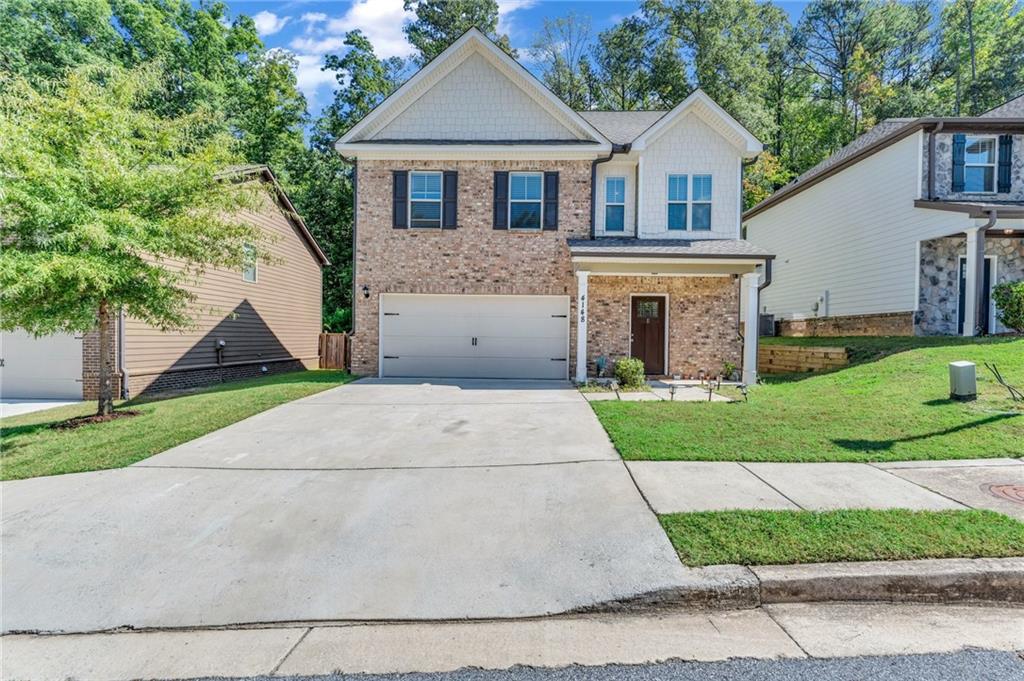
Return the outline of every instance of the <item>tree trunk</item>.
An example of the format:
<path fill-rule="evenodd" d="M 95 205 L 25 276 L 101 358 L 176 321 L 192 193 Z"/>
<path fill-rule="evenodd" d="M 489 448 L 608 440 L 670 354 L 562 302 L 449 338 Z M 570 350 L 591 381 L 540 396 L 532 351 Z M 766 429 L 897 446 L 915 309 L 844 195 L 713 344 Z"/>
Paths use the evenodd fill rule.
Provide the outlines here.
<path fill-rule="evenodd" d="M 971 82 L 968 90 L 970 95 L 971 115 L 977 115 L 978 109 L 977 101 L 976 82 L 977 75 L 976 52 L 974 31 L 973 16 L 974 3 L 969 1 L 966 5 L 966 12 L 969 46 L 969 51 L 971 71 Z"/>
<path fill-rule="evenodd" d="M 103 416 L 111 414 L 113 410 L 112 371 L 112 341 L 110 331 L 110 316 L 109 305 L 106 300 L 101 300 L 99 307 L 98 315 L 99 333 L 99 382 L 97 415 Z"/>

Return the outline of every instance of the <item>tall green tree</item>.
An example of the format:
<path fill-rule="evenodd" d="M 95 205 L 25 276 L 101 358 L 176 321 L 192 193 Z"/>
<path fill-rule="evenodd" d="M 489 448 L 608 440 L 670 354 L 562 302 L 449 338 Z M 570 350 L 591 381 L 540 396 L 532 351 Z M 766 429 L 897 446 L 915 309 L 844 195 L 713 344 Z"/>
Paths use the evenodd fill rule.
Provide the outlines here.
<path fill-rule="evenodd" d="M 298 90 L 295 72 L 297 64 L 295 57 L 284 51 L 271 51 L 253 58 L 243 64 L 243 77 L 236 91 L 232 93 L 228 107 L 229 119 L 239 138 L 240 152 L 248 162 L 272 165 L 277 168 L 285 168 L 289 159 L 304 151 L 304 128 L 308 121 L 305 97 Z"/>
<path fill-rule="evenodd" d="M 7 331 L 19 327 L 36 334 L 99 330 L 101 351 L 98 414 L 107 415 L 113 410 L 111 320 L 119 309 L 160 329 L 182 329 L 192 324 L 194 296 L 186 286 L 210 267 L 241 269 L 253 257 L 265 257 L 265 237 L 259 229 L 236 217 L 240 209 L 255 207 L 258 198 L 254 184 L 225 181 L 219 174 L 237 160 L 227 133 L 210 134 L 216 115 L 206 108 L 169 118 L 151 111 L 152 97 L 158 92 L 163 71 L 150 66 L 127 72 L 117 67 L 85 66 L 72 72 L 48 92 L 39 92 L 24 77 L 6 81 L 0 89 L 0 254 L 0 327 Z"/>
<path fill-rule="evenodd" d="M 475 27 L 484 33 L 510 55 L 516 57 L 517 53 L 511 46 L 509 36 L 498 32 L 499 10 L 497 0 L 404 0 L 405 10 L 415 12 L 416 18 L 403 29 L 409 41 L 419 52 L 417 62 L 422 65 L 431 60 L 469 29 Z"/>
<path fill-rule="evenodd" d="M 589 17 L 573 12 L 564 16 L 555 18 L 544 17 L 542 28 L 536 36 L 530 49 L 530 55 L 541 68 L 543 80 L 549 89 L 572 108 L 578 110 L 589 109 L 592 103 L 591 84 L 587 81 L 591 71 L 587 56 L 591 49 L 591 22 Z"/>
<path fill-rule="evenodd" d="M 648 108 L 652 98 L 651 82 L 647 64 L 648 54 L 655 44 L 647 23 L 640 17 L 628 17 L 618 24 L 600 33 L 593 54 L 596 81 L 599 85 L 599 104 L 601 108 L 617 110 L 631 110 Z"/>

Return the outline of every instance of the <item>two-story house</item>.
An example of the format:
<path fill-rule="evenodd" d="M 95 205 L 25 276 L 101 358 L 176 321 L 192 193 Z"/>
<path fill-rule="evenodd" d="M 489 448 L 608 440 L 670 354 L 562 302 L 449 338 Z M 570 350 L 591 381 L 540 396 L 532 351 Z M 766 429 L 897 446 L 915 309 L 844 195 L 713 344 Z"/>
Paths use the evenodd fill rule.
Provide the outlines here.
<path fill-rule="evenodd" d="M 476 30 L 470 30 L 412 77 L 338 141 L 336 150 L 355 164 L 356 179 L 353 371 L 385 377 L 587 378 L 623 356 L 639 357 L 650 375 L 692 375 L 721 372 L 725 363 L 743 367 L 746 381 L 755 380 L 756 333 L 741 337 L 741 286 L 753 302 L 748 312 L 756 318 L 759 281 L 757 268 L 771 262 L 771 254 L 739 239 L 743 162 L 761 152 L 761 143 L 699 90 L 670 111 L 597 112 L 571 110 L 528 71 Z"/>
<path fill-rule="evenodd" d="M 1024 280 L 1024 95 L 977 118 L 887 119 L 744 214 L 746 237 L 777 255 L 774 284 L 761 300 L 762 309 L 780 319 L 782 333 L 801 335 L 971 335 L 1006 331 L 997 322 L 990 292 L 995 283 Z"/>

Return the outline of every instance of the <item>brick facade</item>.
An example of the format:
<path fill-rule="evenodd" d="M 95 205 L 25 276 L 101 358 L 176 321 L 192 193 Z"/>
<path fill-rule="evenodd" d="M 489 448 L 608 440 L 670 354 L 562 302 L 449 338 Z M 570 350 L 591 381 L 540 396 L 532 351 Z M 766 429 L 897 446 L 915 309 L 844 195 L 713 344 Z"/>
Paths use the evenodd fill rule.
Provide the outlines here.
<path fill-rule="evenodd" d="M 142 375 L 129 375 L 128 381 L 129 393 L 132 397 L 168 392 L 182 391 L 215 384 L 267 375 L 317 368 L 316 364 L 308 365 L 300 360 L 291 360 L 260 363 L 252 363 L 230 366 L 201 368 Z M 267 372 L 261 371 L 265 365 Z"/>
<path fill-rule="evenodd" d="M 82 346 L 82 388 L 83 400 L 97 400 L 99 395 L 100 345 L 98 328 L 83 335 Z M 111 315 L 109 322 L 109 336 L 112 346 L 111 350 L 112 388 L 115 399 L 119 397 L 121 393 L 120 375 L 117 371 L 117 316 Z"/>
<path fill-rule="evenodd" d="M 630 354 L 630 294 L 668 294 L 668 359 L 667 370 L 669 374 L 694 375 L 703 370 L 709 373 L 718 373 L 726 362 L 740 366 L 742 355 L 742 342 L 738 334 L 739 280 L 733 276 L 721 277 L 619 277 L 591 276 L 589 280 L 588 357 L 588 373 L 596 375 L 595 360 L 602 355 L 612 362 Z"/>
<path fill-rule="evenodd" d="M 376 375 L 378 371 L 378 314 L 380 293 L 570 295 L 575 310 L 576 281 L 573 275 L 566 239 L 589 237 L 590 203 L 590 162 L 585 160 L 567 161 L 360 161 L 358 165 L 358 211 L 356 232 L 355 319 L 351 370 L 356 374 Z M 532 171 L 559 171 L 559 222 L 557 231 L 519 232 L 493 229 L 493 172 L 498 171 Z M 438 169 L 458 171 L 458 227 L 454 229 L 392 229 L 392 170 Z M 570 328 L 570 345 L 575 348 L 575 328 Z M 369 299 L 361 296 L 362 286 L 369 287 Z"/>

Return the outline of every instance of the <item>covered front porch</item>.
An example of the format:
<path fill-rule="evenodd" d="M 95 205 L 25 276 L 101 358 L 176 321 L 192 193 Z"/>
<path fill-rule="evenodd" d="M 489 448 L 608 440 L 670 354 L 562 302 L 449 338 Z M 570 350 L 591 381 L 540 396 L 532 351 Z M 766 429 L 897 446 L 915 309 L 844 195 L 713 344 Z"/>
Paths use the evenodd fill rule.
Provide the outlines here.
<path fill-rule="evenodd" d="M 595 240 L 570 240 L 569 245 L 577 286 L 576 381 L 583 383 L 590 376 L 610 375 L 616 360 L 635 356 L 643 361 L 647 375 L 685 378 L 725 375 L 738 370 L 744 383 L 751 384 L 757 381 L 757 339 L 759 290 L 769 283 L 772 256 L 744 241 L 716 239 L 692 240 L 599 239 Z"/>

